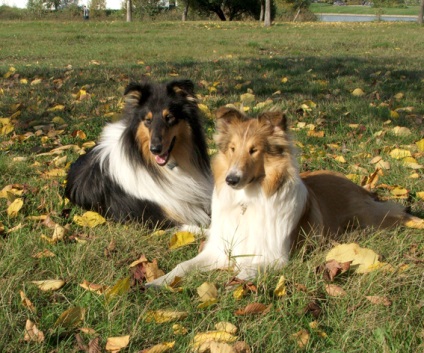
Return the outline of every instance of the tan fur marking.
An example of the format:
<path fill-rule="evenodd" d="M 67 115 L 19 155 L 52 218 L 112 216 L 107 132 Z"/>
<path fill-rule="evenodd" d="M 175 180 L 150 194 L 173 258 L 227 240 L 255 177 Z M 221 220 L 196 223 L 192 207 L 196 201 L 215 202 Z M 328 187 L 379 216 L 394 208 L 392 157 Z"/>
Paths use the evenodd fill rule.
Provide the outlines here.
<path fill-rule="evenodd" d="M 136 134 L 136 139 L 138 142 L 140 147 L 140 151 L 141 153 L 144 157 L 147 162 L 152 165 L 156 165 L 156 163 L 150 151 L 150 135 L 149 131 L 142 121 L 138 127 Z"/>
<path fill-rule="evenodd" d="M 169 111 L 168 109 L 164 109 L 162 112 L 162 115 L 164 118 L 171 113 Z"/>

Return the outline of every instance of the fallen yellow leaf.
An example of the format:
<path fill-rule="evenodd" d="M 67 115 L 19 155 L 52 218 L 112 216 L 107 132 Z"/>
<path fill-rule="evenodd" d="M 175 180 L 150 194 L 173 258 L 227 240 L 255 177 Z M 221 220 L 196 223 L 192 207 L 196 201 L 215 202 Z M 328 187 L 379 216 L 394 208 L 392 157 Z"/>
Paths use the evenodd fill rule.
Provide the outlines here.
<path fill-rule="evenodd" d="M 216 330 L 219 331 L 223 331 L 234 335 L 237 333 L 238 329 L 235 325 L 229 322 L 223 321 L 214 325 Z"/>
<path fill-rule="evenodd" d="M 201 302 L 205 302 L 216 299 L 218 295 L 218 292 L 216 287 L 213 283 L 205 282 L 197 288 L 197 292 L 199 296 Z"/>
<path fill-rule="evenodd" d="M 115 353 L 126 347 L 129 343 L 130 335 L 126 335 L 126 336 L 115 337 L 111 337 L 107 338 L 107 341 L 105 349 L 108 351 L 111 351 Z"/>
<path fill-rule="evenodd" d="M 16 198 L 9 206 L 7 209 L 7 213 L 10 218 L 16 218 L 24 203 L 22 198 Z"/>
<path fill-rule="evenodd" d="M 171 341 L 173 342 L 166 342 L 158 344 L 147 349 L 142 350 L 140 353 L 162 353 L 170 351 L 174 346 L 175 345 L 175 341 Z"/>
<path fill-rule="evenodd" d="M 93 228 L 97 226 L 106 222 L 105 218 L 104 218 L 99 214 L 97 212 L 91 211 L 87 211 L 81 216 L 75 215 L 73 219 L 75 223 L 81 226 L 86 227 Z"/>
<path fill-rule="evenodd" d="M 53 326 L 53 328 L 57 328 L 60 327 L 65 329 L 69 331 L 69 330 L 73 330 L 77 328 L 83 321 L 85 316 L 86 310 L 85 308 L 78 307 L 75 307 L 68 309 L 63 312 L 56 321 Z"/>
<path fill-rule="evenodd" d="M 366 273 L 372 271 L 374 265 L 379 262 L 378 259 L 378 254 L 371 250 L 366 248 L 361 248 L 358 244 L 354 243 L 348 244 L 341 244 L 336 246 L 328 252 L 326 257 L 326 261 L 336 260 L 340 263 L 351 262 L 351 268 L 355 270 L 356 273 Z"/>
<path fill-rule="evenodd" d="M 286 277 L 282 276 L 280 277 L 275 289 L 274 290 L 274 294 L 279 297 L 282 297 L 287 295 L 287 291 L 285 283 L 285 278 Z"/>
<path fill-rule="evenodd" d="M 193 233 L 185 231 L 179 231 L 172 235 L 171 239 L 170 240 L 170 244 L 169 249 L 173 250 L 192 243 L 196 240 Z"/>
<path fill-rule="evenodd" d="M 144 318 L 145 321 L 148 322 L 164 323 L 174 321 L 178 321 L 184 319 L 188 316 L 188 313 L 186 312 L 167 310 L 156 310 L 154 311 L 148 311 Z"/>
<path fill-rule="evenodd" d="M 418 141 L 417 140 L 416 144 L 418 148 L 419 151 L 424 152 L 424 139 L 422 139 Z"/>
<path fill-rule="evenodd" d="M 116 297 L 121 296 L 128 292 L 130 288 L 131 281 L 129 277 L 125 277 L 125 278 L 118 280 L 113 287 L 108 288 L 105 292 L 105 297 L 106 301 L 108 301 Z"/>
<path fill-rule="evenodd" d="M 31 283 L 35 284 L 40 290 L 45 291 L 52 291 L 57 290 L 61 288 L 65 285 L 65 281 L 61 280 L 43 280 L 39 281 L 31 281 Z"/>
<path fill-rule="evenodd" d="M 357 97 L 361 97 L 365 95 L 364 91 L 360 88 L 357 88 L 352 91 L 352 95 Z"/>
<path fill-rule="evenodd" d="M 408 150 L 396 148 L 390 152 L 390 156 L 395 159 L 402 159 L 406 157 L 410 157 L 411 156 L 411 152 Z"/>

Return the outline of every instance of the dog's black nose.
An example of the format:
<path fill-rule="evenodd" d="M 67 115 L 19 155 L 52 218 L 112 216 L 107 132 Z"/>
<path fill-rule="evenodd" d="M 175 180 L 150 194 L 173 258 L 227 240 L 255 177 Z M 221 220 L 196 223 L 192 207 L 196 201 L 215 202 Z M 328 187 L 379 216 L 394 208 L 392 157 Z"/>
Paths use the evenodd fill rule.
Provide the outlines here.
<path fill-rule="evenodd" d="M 155 144 L 153 145 L 154 144 L 150 145 L 150 150 L 153 154 L 157 155 L 161 154 L 163 146 L 161 145 L 163 144 Z"/>
<path fill-rule="evenodd" d="M 229 186 L 233 186 L 237 185 L 240 181 L 240 177 L 236 175 L 230 174 L 228 174 L 225 180 L 226 182 Z"/>

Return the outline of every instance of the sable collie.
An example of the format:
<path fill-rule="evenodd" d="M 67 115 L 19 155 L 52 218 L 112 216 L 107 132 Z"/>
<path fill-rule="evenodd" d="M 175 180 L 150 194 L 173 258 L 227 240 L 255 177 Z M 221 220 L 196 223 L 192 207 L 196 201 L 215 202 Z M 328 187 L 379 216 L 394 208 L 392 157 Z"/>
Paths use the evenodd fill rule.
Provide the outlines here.
<path fill-rule="evenodd" d="M 250 279 L 256 276 L 258 270 L 270 267 L 278 268 L 287 263 L 291 251 L 304 234 L 311 234 L 325 236 L 343 232 L 356 224 L 360 227 L 389 227 L 399 225 L 424 229 L 424 220 L 407 214 L 399 204 L 378 201 L 375 196 L 338 173 L 321 171 L 299 174 L 293 146 L 288 130 L 285 116 L 278 112 L 267 112 L 254 119 L 248 118 L 236 109 L 224 107 L 217 111 L 217 132 L 215 139 L 218 148 L 218 152 L 212 164 L 215 184 L 212 200 L 212 218 L 208 238 L 202 252 L 192 259 L 181 263 L 168 274 L 146 285 L 157 286 L 172 282 L 175 277 L 181 277 L 189 270 L 196 269 L 201 271 L 233 266 L 239 271 L 237 277 L 244 280 Z"/>
<path fill-rule="evenodd" d="M 157 84 L 150 82 L 132 83 L 125 89 L 125 106 L 123 119 L 104 128 L 98 145 L 77 160 L 71 167 L 68 176 L 65 194 L 74 203 L 86 209 L 94 210 L 117 221 L 132 220 L 145 223 L 153 227 L 171 227 L 181 225 L 207 226 L 210 222 L 210 205 L 213 185 L 206 143 L 192 82 L 188 80 L 177 80 L 164 84 Z"/>

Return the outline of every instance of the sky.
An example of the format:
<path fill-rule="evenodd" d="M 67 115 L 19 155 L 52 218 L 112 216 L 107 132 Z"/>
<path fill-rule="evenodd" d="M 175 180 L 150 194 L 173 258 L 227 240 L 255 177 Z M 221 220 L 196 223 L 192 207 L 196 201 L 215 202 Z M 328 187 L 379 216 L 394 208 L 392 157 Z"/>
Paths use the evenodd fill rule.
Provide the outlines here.
<path fill-rule="evenodd" d="M 22 8 L 26 8 L 26 7 L 28 0 L 0 0 L 0 5 L 6 5 L 14 7 Z M 120 9 L 122 0 L 106 0 L 106 7 L 109 9 Z M 86 4 L 90 1 L 86 0 L 79 0 L 79 4 L 82 5 Z"/>

